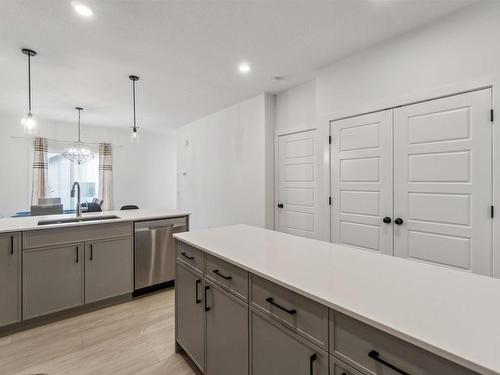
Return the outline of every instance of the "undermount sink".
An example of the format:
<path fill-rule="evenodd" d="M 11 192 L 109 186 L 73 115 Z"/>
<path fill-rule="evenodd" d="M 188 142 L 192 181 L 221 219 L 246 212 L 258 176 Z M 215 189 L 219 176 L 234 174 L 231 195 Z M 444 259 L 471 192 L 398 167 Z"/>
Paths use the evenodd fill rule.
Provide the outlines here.
<path fill-rule="evenodd" d="M 80 217 L 76 217 L 60 219 L 50 220 L 44 220 L 38 221 L 38 226 L 49 225 L 59 224 L 76 223 L 80 222 L 101 221 L 110 220 L 114 219 L 118 219 L 121 217 L 114 215 L 108 215 L 106 216 L 98 216 Z"/>

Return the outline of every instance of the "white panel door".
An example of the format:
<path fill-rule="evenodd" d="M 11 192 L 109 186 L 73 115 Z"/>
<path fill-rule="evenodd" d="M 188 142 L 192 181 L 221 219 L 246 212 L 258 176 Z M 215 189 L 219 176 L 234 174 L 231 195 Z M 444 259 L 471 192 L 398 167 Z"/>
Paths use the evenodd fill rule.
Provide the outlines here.
<path fill-rule="evenodd" d="M 492 275 L 492 221 L 490 215 L 490 207 L 492 203 L 492 137 L 492 126 L 490 121 L 491 93 L 488 89 L 421 103 L 394 109 L 394 173 L 395 183 L 394 216 L 403 221 L 395 220 L 395 255 L 448 266 L 486 275 Z"/>
<path fill-rule="evenodd" d="M 286 135 L 278 136 L 278 195 L 277 199 L 278 205 L 278 229 L 283 232 L 311 238 L 318 238 L 317 207 L 317 161 L 316 132 L 312 130 Z"/>
<path fill-rule="evenodd" d="M 393 227 L 392 223 L 393 203 L 392 110 L 388 110 L 331 122 L 330 132 L 332 136 L 331 157 L 331 185 L 332 189 L 331 224 L 332 242 L 358 247 L 391 255 L 393 254 Z"/>

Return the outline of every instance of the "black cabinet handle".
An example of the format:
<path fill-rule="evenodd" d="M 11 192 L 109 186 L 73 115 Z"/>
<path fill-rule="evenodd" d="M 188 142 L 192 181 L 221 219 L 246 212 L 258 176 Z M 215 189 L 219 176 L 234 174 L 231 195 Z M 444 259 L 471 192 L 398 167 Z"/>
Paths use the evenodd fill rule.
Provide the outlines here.
<path fill-rule="evenodd" d="M 394 221 L 395 224 L 398 225 L 402 225 L 403 223 L 403 219 L 399 218 L 396 218 Z"/>
<path fill-rule="evenodd" d="M 376 351 L 375 350 L 371 350 L 368 354 L 369 357 L 382 364 L 400 374 L 405 375 L 411 375 L 388 362 L 380 358 L 380 354 Z"/>
<path fill-rule="evenodd" d="M 317 359 L 317 353 L 316 355 L 315 353 L 310 356 L 310 375 L 314 375 L 314 363 Z"/>
<path fill-rule="evenodd" d="M 201 299 L 199 299 L 198 289 L 198 285 L 200 284 L 202 280 L 201 279 L 197 279 L 195 283 L 195 300 L 196 304 L 197 304 L 201 303 Z"/>
<path fill-rule="evenodd" d="M 195 258 L 192 256 L 188 256 L 186 252 L 181 252 L 181 255 L 186 258 L 190 260 L 192 260 Z"/>
<path fill-rule="evenodd" d="M 383 218 L 383 222 L 387 224 L 390 224 L 392 220 L 391 219 L 391 218 L 387 216 Z"/>
<path fill-rule="evenodd" d="M 11 236 L 11 250 L 10 254 L 13 255 L 14 253 L 14 236 Z"/>
<path fill-rule="evenodd" d="M 297 314 L 295 309 L 290 309 L 290 310 L 285 308 L 274 302 L 274 300 L 272 297 L 268 297 L 267 299 L 266 297 L 266 302 L 267 302 L 276 307 L 286 312 L 291 315 Z"/>
<path fill-rule="evenodd" d="M 282 208 L 285 206 L 281 203 L 280 202 L 277 206 L 279 207 L 277 208 Z"/>
<path fill-rule="evenodd" d="M 221 273 L 220 272 L 217 268 L 216 270 L 213 270 L 213 274 L 214 273 L 219 276 L 225 279 L 226 280 L 231 280 L 232 278 L 232 276 L 226 276 Z"/>
<path fill-rule="evenodd" d="M 210 286 L 205 286 L 204 291 L 205 307 L 205 312 L 206 312 L 210 311 L 210 307 L 208 307 L 207 291 L 210 289 Z"/>
<path fill-rule="evenodd" d="M 90 244 L 90 260 L 93 261 L 93 244 Z"/>
<path fill-rule="evenodd" d="M 76 251 L 76 263 L 79 263 L 79 246 L 77 246 L 75 247 Z"/>

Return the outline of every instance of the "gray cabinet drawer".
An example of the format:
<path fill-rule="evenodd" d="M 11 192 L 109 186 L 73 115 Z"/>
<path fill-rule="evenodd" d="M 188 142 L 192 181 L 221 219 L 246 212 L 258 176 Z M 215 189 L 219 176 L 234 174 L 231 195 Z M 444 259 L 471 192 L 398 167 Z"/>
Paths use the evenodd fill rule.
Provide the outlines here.
<path fill-rule="evenodd" d="M 200 272 L 204 272 L 204 260 L 205 256 L 204 252 L 178 240 L 176 240 L 177 245 L 176 248 L 176 257 L 180 260 L 186 264 L 188 264 Z"/>
<path fill-rule="evenodd" d="M 248 300 L 248 272 L 223 260 L 207 254 L 206 257 L 206 277 L 224 287 L 236 295 L 245 300 Z"/>
<path fill-rule="evenodd" d="M 317 345 L 326 350 L 328 347 L 328 308 L 320 304 L 271 282 L 251 274 L 251 283 L 250 300 L 252 305 L 276 319 L 286 326 L 310 340 Z"/>
<path fill-rule="evenodd" d="M 343 314 L 331 310 L 330 315 L 330 353 L 341 359 L 366 374 L 387 375 L 396 374 L 388 366 L 368 355 L 373 351 L 378 353 L 378 358 L 388 362 L 405 372 L 413 375 L 436 374 L 443 375 L 474 374 L 476 373 L 426 351 L 377 329 Z"/>
<path fill-rule="evenodd" d="M 329 362 L 328 353 L 306 340 L 290 331 L 271 319 L 265 317 L 252 309 L 250 311 L 250 361 L 251 375 L 328 375 Z"/>
<path fill-rule="evenodd" d="M 132 222 L 121 222 L 119 223 L 104 223 L 76 226 L 72 226 L 50 229 L 43 229 L 23 232 L 23 248 L 26 249 L 49 246 L 81 242 L 92 241 L 99 239 L 115 238 L 119 237 L 132 236 Z"/>
<path fill-rule="evenodd" d="M 330 355 L 330 375 L 363 375 L 362 373 L 356 370 L 339 360 L 333 356 Z"/>

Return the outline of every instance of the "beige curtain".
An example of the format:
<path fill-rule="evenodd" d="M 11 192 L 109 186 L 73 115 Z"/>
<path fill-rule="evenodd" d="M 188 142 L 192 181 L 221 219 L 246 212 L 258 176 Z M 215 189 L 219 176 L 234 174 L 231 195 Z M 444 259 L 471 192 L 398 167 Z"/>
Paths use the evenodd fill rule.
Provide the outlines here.
<path fill-rule="evenodd" d="M 99 199 L 103 201 L 102 208 L 103 211 L 113 210 L 113 185 L 112 162 L 112 148 L 111 144 L 107 143 L 101 143 L 99 146 Z"/>
<path fill-rule="evenodd" d="M 39 198 L 45 198 L 48 193 L 48 160 L 47 156 L 48 148 L 48 141 L 44 138 L 36 137 L 34 140 L 34 148 L 33 171 L 33 178 L 31 202 L 32 205 L 38 205 Z"/>

